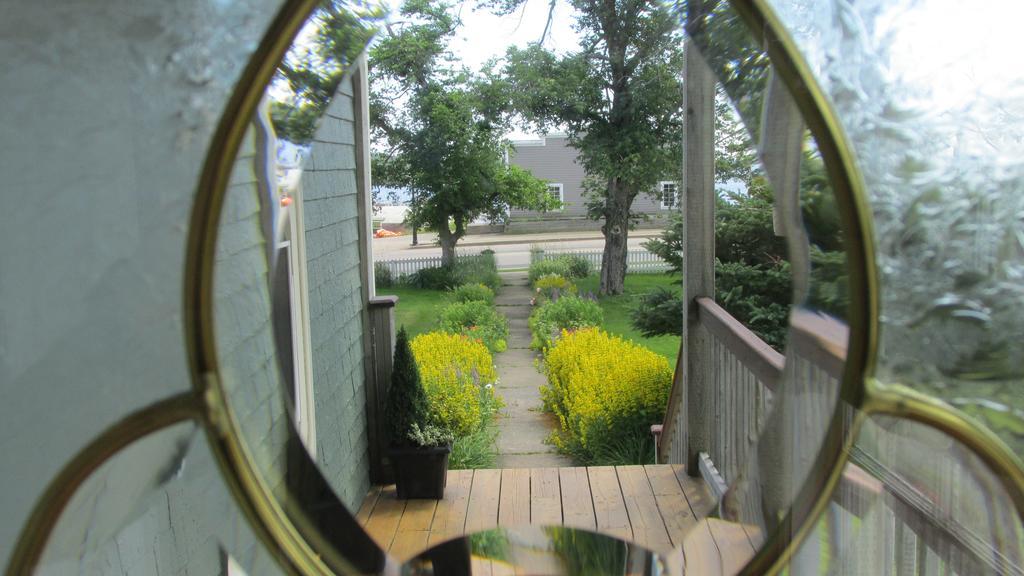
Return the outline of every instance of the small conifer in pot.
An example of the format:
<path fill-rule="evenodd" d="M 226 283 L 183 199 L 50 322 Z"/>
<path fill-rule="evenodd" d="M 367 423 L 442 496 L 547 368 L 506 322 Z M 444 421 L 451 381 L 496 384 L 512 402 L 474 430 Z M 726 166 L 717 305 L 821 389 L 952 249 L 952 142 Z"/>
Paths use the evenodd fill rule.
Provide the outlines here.
<path fill-rule="evenodd" d="M 391 447 L 389 454 L 395 471 L 397 493 L 399 498 L 442 498 L 447 476 L 448 459 L 453 439 L 451 432 L 431 422 L 427 399 L 405 329 L 402 327 L 397 334 L 391 383 L 385 406 L 386 426 Z"/>

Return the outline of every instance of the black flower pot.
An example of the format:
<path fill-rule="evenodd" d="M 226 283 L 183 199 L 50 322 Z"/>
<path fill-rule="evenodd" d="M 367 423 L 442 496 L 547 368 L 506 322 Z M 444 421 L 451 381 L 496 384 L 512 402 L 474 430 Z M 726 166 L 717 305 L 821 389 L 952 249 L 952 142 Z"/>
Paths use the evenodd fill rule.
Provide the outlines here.
<path fill-rule="evenodd" d="M 428 448 L 392 448 L 389 453 L 395 476 L 398 499 L 442 499 L 446 483 L 449 455 L 451 450 L 449 446 Z"/>

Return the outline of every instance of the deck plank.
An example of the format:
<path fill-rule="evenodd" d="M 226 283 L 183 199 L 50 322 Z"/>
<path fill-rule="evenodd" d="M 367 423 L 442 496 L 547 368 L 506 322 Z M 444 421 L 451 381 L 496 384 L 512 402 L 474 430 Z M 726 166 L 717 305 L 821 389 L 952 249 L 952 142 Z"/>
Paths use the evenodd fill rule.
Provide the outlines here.
<path fill-rule="evenodd" d="M 725 574 L 721 554 L 705 518 L 701 519 L 687 535 L 683 543 L 683 551 L 686 574 L 696 574 L 704 576 L 721 576 Z"/>
<path fill-rule="evenodd" d="M 755 551 L 749 540 L 742 524 L 712 518 L 705 520 L 719 550 L 724 552 L 721 554 L 724 574 L 729 575 L 736 574 L 753 556 Z"/>
<path fill-rule="evenodd" d="M 471 576 L 492 576 L 492 563 L 490 560 L 474 556 L 471 559 Z"/>
<path fill-rule="evenodd" d="M 465 534 L 497 527 L 500 497 L 502 471 L 498 469 L 479 469 L 474 472 L 465 526 Z"/>
<path fill-rule="evenodd" d="M 560 490 L 559 472 L 558 468 L 535 468 L 530 470 L 530 523 L 534 525 L 562 525 L 562 506 Z"/>
<path fill-rule="evenodd" d="M 430 531 L 438 501 L 417 499 L 408 501 L 400 521 L 389 552 L 398 559 L 404 561 L 410 559 L 427 547 Z"/>
<path fill-rule="evenodd" d="M 491 560 L 491 570 L 492 576 L 514 576 L 516 572 L 514 567 L 508 563 L 496 560 Z"/>
<path fill-rule="evenodd" d="M 663 465 L 646 465 L 645 469 L 659 510 L 664 521 L 672 545 L 677 547 L 682 544 L 687 533 L 695 527 L 697 522 L 679 483 L 670 467 Z"/>
<path fill-rule="evenodd" d="M 598 530 L 629 540 L 633 540 L 633 534 L 615 467 L 609 466 L 588 467 L 588 473 L 593 501 L 594 510 Z"/>
<path fill-rule="evenodd" d="M 684 539 L 683 548 L 686 572 L 695 574 L 720 575 L 724 574 L 723 556 L 706 521 L 706 517 L 714 508 L 715 502 L 710 490 L 702 480 L 690 477 L 682 465 L 671 465 L 671 469 L 682 490 L 693 515 L 697 519 L 696 524 L 688 533 Z"/>
<path fill-rule="evenodd" d="M 366 524 L 366 530 L 377 544 L 385 550 L 389 550 L 405 508 L 407 500 L 398 500 L 394 484 L 382 488 L 376 504 Z"/>
<path fill-rule="evenodd" d="M 586 468 L 581 467 L 559 468 L 559 474 L 563 520 L 563 525 L 571 527 L 578 527 L 593 530 L 597 527 L 593 501 L 589 483 L 589 477 Z"/>
<path fill-rule="evenodd" d="M 529 525 L 531 510 L 531 486 L 529 469 L 502 469 L 501 474 L 501 479 L 498 518 L 498 525 L 502 527 Z"/>
<path fill-rule="evenodd" d="M 690 574 L 729 574 L 739 569 L 755 552 L 749 537 L 753 527 L 718 520 L 708 521 L 705 516 L 715 505 L 709 489 L 699 478 L 689 478 L 681 466 L 651 465 L 643 466 L 473 470 L 450 471 L 444 499 L 397 501 L 394 485 L 370 489 L 356 516 L 376 542 L 398 560 L 406 560 L 443 541 L 468 533 L 500 526 L 526 525 L 561 525 L 591 529 L 636 542 L 659 552 L 681 551 Z M 475 562 L 473 567 L 484 573 L 506 573 L 513 568 L 499 562 Z"/>
<path fill-rule="evenodd" d="M 457 470 L 448 472 L 447 485 L 445 491 L 445 498 L 439 501 L 432 522 L 428 539 L 428 545 L 433 545 L 440 542 L 463 534 L 466 520 L 472 481 L 474 475 L 472 470 Z"/>
<path fill-rule="evenodd" d="M 635 465 L 633 466 L 618 466 L 616 469 L 634 540 L 644 543 L 647 547 L 657 550 L 667 550 L 673 546 L 646 473 L 643 466 Z"/>
<path fill-rule="evenodd" d="M 672 470 L 683 490 L 692 512 L 696 518 L 705 518 L 712 512 L 717 504 L 712 494 L 710 489 L 701 479 L 690 477 L 686 472 L 684 467 L 681 465 L 672 464 Z"/>
<path fill-rule="evenodd" d="M 709 487 L 701 480 L 688 476 L 682 466 L 674 465 L 673 471 L 679 481 L 694 514 L 704 519 L 700 524 L 696 541 L 702 542 L 701 553 L 694 546 L 694 553 L 702 554 L 702 558 L 696 559 L 699 573 L 715 573 L 729 575 L 737 573 L 753 556 L 755 551 L 742 524 L 716 519 L 705 518 L 716 505 L 714 498 Z M 707 556 L 713 553 L 703 542 L 709 534 L 714 544 L 718 562 L 710 562 Z M 690 557 L 684 542 L 684 553 L 689 571 Z M 706 561 L 714 565 L 706 566 L 701 563 Z M 709 572 L 717 568 L 718 572 Z"/>
<path fill-rule="evenodd" d="M 381 486 L 372 486 L 363 501 L 356 515 L 356 520 L 360 525 L 365 527 L 370 517 L 379 497 L 381 490 Z"/>

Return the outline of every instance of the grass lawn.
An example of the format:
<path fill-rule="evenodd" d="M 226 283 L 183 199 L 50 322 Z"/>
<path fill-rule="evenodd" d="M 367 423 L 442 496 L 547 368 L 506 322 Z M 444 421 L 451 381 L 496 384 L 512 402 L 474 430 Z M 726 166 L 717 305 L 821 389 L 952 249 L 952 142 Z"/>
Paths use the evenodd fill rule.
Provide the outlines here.
<path fill-rule="evenodd" d="M 410 338 L 436 329 L 441 308 L 448 303 L 445 291 L 420 289 L 405 287 L 394 287 L 390 288 L 381 288 L 377 290 L 378 295 L 398 295 L 398 302 L 395 308 L 395 330 L 404 325 Z"/>
<path fill-rule="evenodd" d="M 652 291 L 657 287 L 676 288 L 681 290 L 681 280 L 679 276 L 671 276 L 664 274 L 634 274 L 626 276 L 624 295 L 599 297 L 599 303 L 604 312 L 605 319 L 603 327 L 609 333 L 628 339 L 653 351 L 667 358 L 673 367 L 678 356 L 680 336 L 666 335 L 649 338 L 644 337 L 630 325 L 630 313 L 642 295 Z M 593 275 L 575 282 L 581 293 L 592 292 L 597 294 L 600 282 L 599 276 Z"/>

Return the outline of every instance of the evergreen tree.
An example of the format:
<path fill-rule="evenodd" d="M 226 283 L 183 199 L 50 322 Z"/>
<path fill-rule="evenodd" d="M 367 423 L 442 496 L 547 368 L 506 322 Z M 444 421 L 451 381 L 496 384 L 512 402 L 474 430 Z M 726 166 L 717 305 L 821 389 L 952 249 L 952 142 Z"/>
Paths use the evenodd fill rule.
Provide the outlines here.
<path fill-rule="evenodd" d="M 390 389 L 387 396 L 385 415 L 390 444 L 395 447 L 402 447 L 412 445 L 409 434 L 415 425 L 422 429 L 428 422 L 428 402 L 404 325 L 397 334 L 393 365 L 393 370 Z"/>

